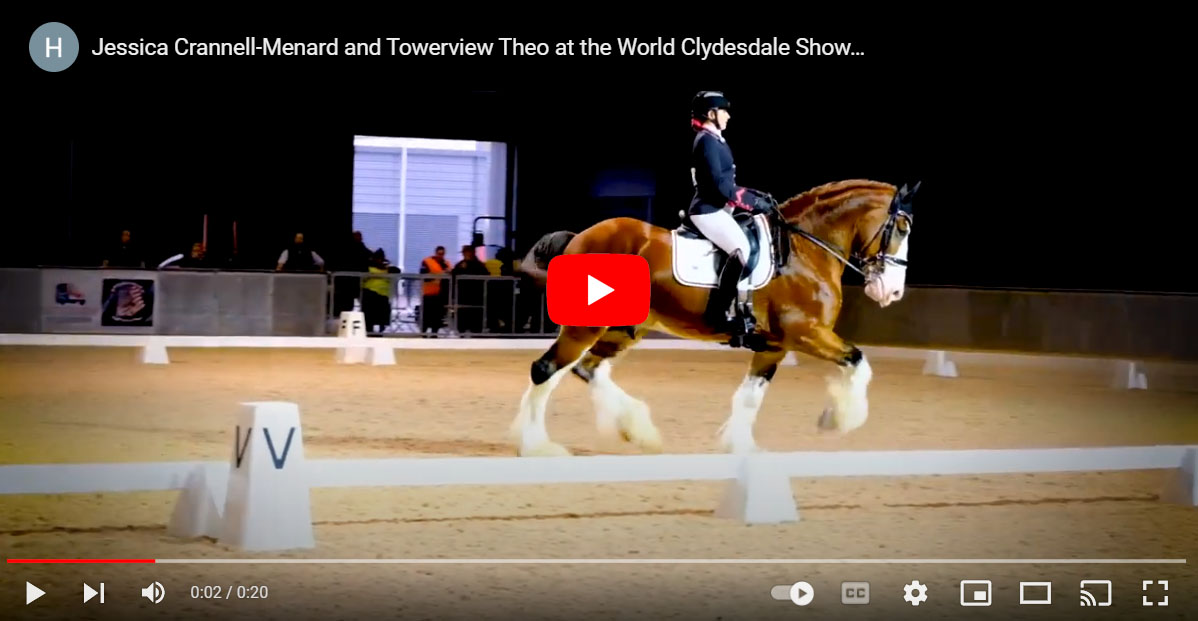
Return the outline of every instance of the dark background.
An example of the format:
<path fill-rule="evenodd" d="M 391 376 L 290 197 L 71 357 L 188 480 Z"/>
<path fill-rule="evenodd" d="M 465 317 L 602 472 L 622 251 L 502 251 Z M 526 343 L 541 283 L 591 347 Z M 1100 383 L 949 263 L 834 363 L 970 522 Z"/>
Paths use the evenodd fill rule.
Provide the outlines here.
<path fill-rule="evenodd" d="M 1099 27 L 1086 16 L 856 14 L 851 16 L 736 14 L 696 14 L 662 26 L 606 13 L 571 23 L 546 13 L 502 22 L 474 13 L 465 27 L 366 14 L 289 23 L 286 19 L 237 14 L 104 16 L 51 11 L 18 18 L 9 51 L 19 57 L 9 148 L 14 174 L 5 187 L 7 243 L 0 245 L 4 265 L 97 264 L 125 226 L 159 259 L 188 249 L 210 213 L 210 253 L 227 251 L 229 223 L 237 219 L 241 253 L 268 268 L 297 229 L 333 264 L 351 229 L 352 136 L 362 134 L 494 140 L 512 144 L 517 170 L 515 250 L 521 255 L 542 233 L 563 228 L 579 230 L 605 216 L 592 205 L 592 183 L 600 170 L 644 167 L 656 174 L 655 224 L 672 227 L 690 197 L 688 102 L 697 89 L 724 89 L 735 107 L 727 136 L 737 159 L 739 183 L 787 197 L 824 182 L 859 177 L 891 182 L 924 181 L 915 208 L 910 284 L 1198 292 L 1191 265 L 1197 231 L 1182 158 L 1193 125 L 1184 103 L 1175 38 Z M 493 40 L 506 35 L 547 42 L 585 38 L 703 36 L 706 40 L 809 36 L 821 41 L 851 41 L 865 56 L 724 58 L 518 57 L 90 57 L 97 40 L 237 40 L 250 35 L 299 41 L 364 40 L 390 36 L 423 40 Z M 44 73 L 27 58 L 28 35 L 46 21 L 62 21 L 76 30 L 84 49 L 74 66 L 59 74 Z M 1159 28 L 1170 19 L 1143 17 Z M 530 22 L 552 18 L 553 29 Z"/>

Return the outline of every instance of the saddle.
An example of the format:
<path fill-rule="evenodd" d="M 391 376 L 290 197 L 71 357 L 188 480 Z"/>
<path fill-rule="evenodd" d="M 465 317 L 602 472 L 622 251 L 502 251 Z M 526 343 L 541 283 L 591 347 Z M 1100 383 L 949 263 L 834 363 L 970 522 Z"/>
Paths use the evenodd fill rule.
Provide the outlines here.
<path fill-rule="evenodd" d="M 675 279 L 682 285 L 704 288 L 716 288 L 722 268 L 729 258 L 727 254 L 707 238 L 691 223 L 688 213 L 680 211 L 681 224 L 672 231 L 672 265 Z M 734 217 L 749 241 L 750 252 L 746 262 L 747 276 L 740 281 L 743 285 L 747 279 L 748 288 L 755 290 L 763 287 L 773 279 L 782 259 L 781 250 L 778 246 L 773 224 L 767 215 L 738 212 Z"/>

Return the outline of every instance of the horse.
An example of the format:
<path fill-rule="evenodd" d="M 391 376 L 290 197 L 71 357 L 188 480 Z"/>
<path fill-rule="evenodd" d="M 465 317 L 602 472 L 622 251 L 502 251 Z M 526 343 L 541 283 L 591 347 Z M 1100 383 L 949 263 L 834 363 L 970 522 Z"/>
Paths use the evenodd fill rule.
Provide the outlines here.
<path fill-rule="evenodd" d="M 717 432 L 723 452 L 739 454 L 761 450 L 751 432 L 769 384 L 788 352 L 796 351 L 839 366 L 841 374 L 828 382 L 829 403 L 817 420 L 818 430 L 847 433 L 862 426 L 868 417 L 868 388 L 873 372 L 863 351 L 833 331 L 843 302 L 841 280 L 846 266 L 863 275 L 866 295 L 884 308 L 903 298 L 912 219 L 912 198 L 917 190 L 865 179 L 851 179 L 821 185 L 774 205 L 771 213 L 741 214 L 736 218 L 754 243 L 747 276 L 740 284 L 752 288 L 752 308 L 761 342 L 754 346 L 747 372 L 731 399 L 731 413 Z M 672 230 L 630 217 L 607 218 L 580 232 L 558 231 L 544 235 L 529 251 L 518 269 L 545 285 L 548 264 L 555 256 L 582 253 L 635 254 L 645 258 L 650 268 L 650 308 L 646 321 L 634 326 L 562 326 L 552 345 L 531 364 L 529 382 L 508 432 L 520 456 L 566 456 L 572 452 L 550 439 L 546 426 L 547 399 L 567 372 L 588 383 L 599 432 L 631 443 L 646 453 L 662 453 L 662 439 L 645 402 L 628 394 L 611 379 L 612 365 L 651 331 L 693 340 L 735 343 L 703 320 L 705 308 L 725 254 L 691 228 L 683 212 L 683 224 Z"/>

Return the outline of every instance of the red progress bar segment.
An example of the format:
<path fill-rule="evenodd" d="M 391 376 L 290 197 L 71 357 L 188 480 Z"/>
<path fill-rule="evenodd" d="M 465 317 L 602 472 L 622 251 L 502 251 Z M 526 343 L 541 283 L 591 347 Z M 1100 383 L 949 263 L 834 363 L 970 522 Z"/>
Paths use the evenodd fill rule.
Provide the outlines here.
<path fill-rule="evenodd" d="M 123 564 L 140 563 L 156 563 L 155 559 L 7 559 L 7 563 L 28 563 L 30 564 L 39 563 L 78 564 L 83 563 L 87 564 L 106 563 L 119 563 Z"/>

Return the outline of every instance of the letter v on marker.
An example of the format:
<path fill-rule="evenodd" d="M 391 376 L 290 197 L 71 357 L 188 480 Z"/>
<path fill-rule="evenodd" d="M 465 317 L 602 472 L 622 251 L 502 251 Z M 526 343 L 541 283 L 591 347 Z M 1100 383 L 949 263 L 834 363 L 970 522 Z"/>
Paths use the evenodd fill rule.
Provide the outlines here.
<path fill-rule="evenodd" d="M 287 457 L 296 427 L 290 427 L 283 453 L 281 459 L 276 453 L 268 429 L 263 429 L 264 435 L 268 445 L 276 469 L 282 469 Z"/>
<path fill-rule="evenodd" d="M 247 428 L 244 444 L 241 441 L 240 426 L 237 425 L 235 435 L 235 460 L 236 468 L 240 468 L 244 455 L 245 451 L 248 446 L 252 431 L 252 427 Z"/>

